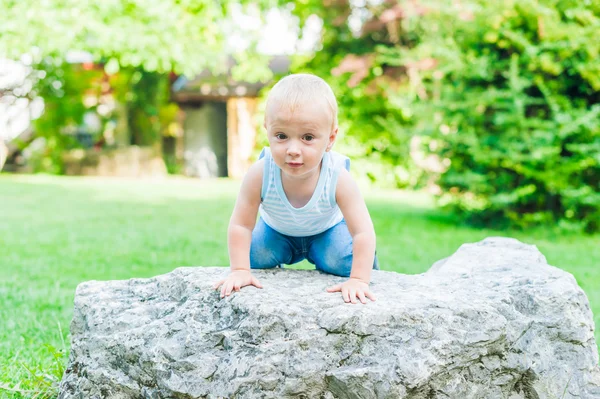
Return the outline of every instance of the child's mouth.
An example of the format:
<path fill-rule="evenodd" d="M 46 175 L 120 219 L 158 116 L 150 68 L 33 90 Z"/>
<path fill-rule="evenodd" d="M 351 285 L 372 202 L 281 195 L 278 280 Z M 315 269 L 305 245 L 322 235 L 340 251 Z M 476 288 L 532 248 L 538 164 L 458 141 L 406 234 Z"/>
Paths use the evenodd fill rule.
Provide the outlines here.
<path fill-rule="evenodd" d="M 302 163 L 289 163 L 288 161 L 288 165 L 293 168 L 297 168 L 302 166 L 304 164 Z"/>

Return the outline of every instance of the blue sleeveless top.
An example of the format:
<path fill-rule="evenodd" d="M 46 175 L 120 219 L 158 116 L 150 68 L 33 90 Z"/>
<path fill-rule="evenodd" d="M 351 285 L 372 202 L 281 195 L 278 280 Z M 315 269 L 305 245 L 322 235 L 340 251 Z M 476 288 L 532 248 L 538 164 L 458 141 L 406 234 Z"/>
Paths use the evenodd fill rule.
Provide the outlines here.
<path fill-rule="evenodd" d="M 350 160 L 341 154 L 329 151 L 324 153 L 318 182 L 314 192 L 308 203 L 300 208 L 293 207 L 289 202 L 283 188 L 281 178 L 281 170 L 274 162 L 269 148 L 264 148 L 258 159 L 264 158 L 263 178 L 259 211 L 260 216 L 267 225 L 282 234 L 295 237 L 304 237 L 318 234 L 327 230 L 342 221 L 343 216 L 336 202 L 335 196 L 338 176 L 342 168 L 349 170 Z"/>

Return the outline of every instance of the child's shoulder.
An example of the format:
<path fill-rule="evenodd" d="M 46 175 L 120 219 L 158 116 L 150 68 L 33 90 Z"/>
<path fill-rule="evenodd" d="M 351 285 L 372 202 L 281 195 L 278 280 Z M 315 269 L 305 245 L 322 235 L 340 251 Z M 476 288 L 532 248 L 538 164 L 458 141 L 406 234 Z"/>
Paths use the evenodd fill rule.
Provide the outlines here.
<path fill-rule="evenodd" d="M 335 191 L 335 195 L 336 201 L 339 205 L 340 201 L 346 202 L 350 201 L 353 202 L 361 198 L 360 190 L 357 183 L 348 170 L 342 168 L 339 173 L 337 180 Z"/>
<path fill-rule="evenodd" d="M 263 170 L 264 170 L 265 158 L 260 158 L 250 166 L 246 175 L 246 177 L 255 178 L 260 177 L 262 180 Z"/>
<path fill-rule="evenodd" d="M 348 171 L 350 170 L 350 159 L 346 156 L 340 153 L 334 151 L 330 151 L 330 154 L 331 164 L 334 169 L 344 169 Z"/>
<path fill-rule="evenodd" d="M 251 165 L 244 177 L 240 191 L 240 195 L 252 198 L 260 198 L 261 193 L 262 189 L 263 179 L 263 172 L 264 158 Z"/>
<path fill-rule="evenodd" d="M 262 160 L 271 156 L 271 152 L 269 147 L 263 147 L 263 148 L 260 153 L 258 159 L 261 160 Z"/>

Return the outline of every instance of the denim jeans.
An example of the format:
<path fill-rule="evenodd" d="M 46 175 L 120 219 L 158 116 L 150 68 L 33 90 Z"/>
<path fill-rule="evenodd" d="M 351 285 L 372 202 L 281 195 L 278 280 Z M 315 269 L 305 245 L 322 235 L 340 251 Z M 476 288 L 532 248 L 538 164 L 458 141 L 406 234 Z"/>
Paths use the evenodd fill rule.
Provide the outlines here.
<path fill-rule="evenodd" d="M 306 259 L 311 263 L 315 265 L 317 270 L 334 275 L 346 277 L 350 276 L 352 261 L 352 238 L 344 220 L 324 232 L 312 236 L 302 237 L 293 237 L 282 234 L 269 227 L 260 217 L 253 231 L 250 253 L 250 264 L 252 269 L 262 269 L 280 267 L 284 264 L 293 264 Z M 379 269 L 377 259 L 375 255 L 373 269 Z"/>

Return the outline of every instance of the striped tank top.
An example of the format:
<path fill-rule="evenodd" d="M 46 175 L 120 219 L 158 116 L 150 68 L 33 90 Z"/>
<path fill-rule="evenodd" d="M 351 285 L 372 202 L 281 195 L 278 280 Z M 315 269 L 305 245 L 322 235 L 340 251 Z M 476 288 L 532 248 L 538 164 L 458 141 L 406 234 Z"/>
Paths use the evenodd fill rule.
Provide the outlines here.
<path fill-rule="evenodd" d="M 274 162 L 269 148 L 264 148 L 258 159 L 264 158 L 263 178 L 259 211 L 260 216 L 267 225 L 282 234 L 295 237 L 304 237 L 318 234 L 327 230 L 342 221 L 343 216 L 335 200 L 337 180 L 342 167 L 349 171 L 350 160 L 341 154 L 329 151 L 325 152 L 317 185 L 311 198 L 307 204 L 300 208 L 293 207 L 289 202 L 283 188 L 281 178 L 281 170 Z"/>

